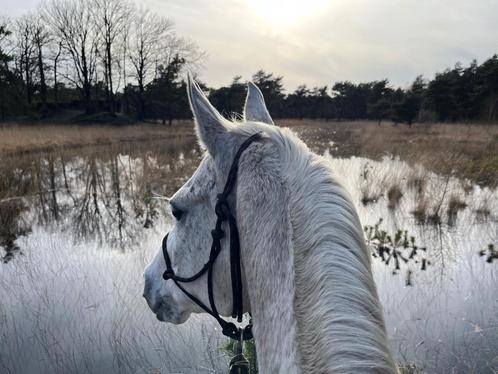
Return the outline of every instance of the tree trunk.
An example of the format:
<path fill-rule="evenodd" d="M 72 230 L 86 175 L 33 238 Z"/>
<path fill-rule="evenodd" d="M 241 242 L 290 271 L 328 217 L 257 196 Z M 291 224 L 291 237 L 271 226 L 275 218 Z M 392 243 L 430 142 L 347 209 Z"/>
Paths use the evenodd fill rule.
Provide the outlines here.
<path fill-rule="evenodd" d="M 25 62 L 25 76 L 26 92 L 26 96 L 27 104 L 31 106 L 32 100 L 31 80 L 31 74 L 30 69 L 28 56 L 26 54 L 24 64 Z"/>
<path fill-rule="evenodd" d="M 45 79 L 43 64 L 43 60 L 42 47 L 40 43 L 38 46 L 38 66 L 40 78 L 40 93 L 42 104 L 42 113 L 45 114 L 47 105 L 47 89 Z"/>
<path fill-rule="evenodd" d="M 91 114 L 92 112 L 91 99 L 91 87 L 87 80 L 86 78 L 83 87 L 83 94 L 84 98 L 85 110 L 86 114 Z"/>
<path fill-rule="evenodd" d="M 116 215 L 118 223 L 118 229 L 120 244 L 123 239 L 123 230 L 125 222 L 125 213 L 123 205 L 122 205 L 120 188 L 119 171 L 119 165 L 118 158 L 116 155 L 112 160 L 112 169 L 111 169 L 113 185 L 114 193 L 116 200 Z"/>
<path fill-rule="evenodd" d="M 137 116 L 140 121 L 143 121 L 145 118 L 145 103 L 144 92 L 143 77 L 139 77 L 139 88 L 138 101 L 138 105 Z"/>
<path fill-rule="evenodd" d="M 0 107 L 1 119 L 4 120 L 5 120 L 6 116 L 6 111 L 4 103 L 4 100 L 0 100 Z"/>
<path fill-rule="evenodd" d="M 81 54 L 82 67 L 83 87 L 83 95 L 85 106 L 85 110 L 86 114 L 90 114 L 92 112 L 91 101 L 91 87 L 88 68 L 87 63 L 87 59 L 85 49 L 82 45 Z"/>
<path fill-rule="evenodd" d="M 49 161 L 49 171 L 50 187 L 52 198 L 52 212 L 55 220 L 59 220 L 59 213 L 57 200 L 56 193 L 55 172 L 54 163 L 53 159 L 50 157 L 48 161 Z"/>
<path fill-rule="evenodd" d="M 57 110 L 58 104 L 58 91 L 57 72 L 57 58 L 54 62 L 54 84 L 53 88 L 54 92 L 54 106 Z"/>
<path fill-rule="evenodd" d="M 54 105 L 57 110 L 58 104 L 58 86 L 57 77 L 58 77 L 57 73 L 58 61 L 62 52 L 62 42 L 59 42 L 59 49 L 57 54 L 54 59 L 54 87 L 53 85 L 54 93 Z"/>
<path fill-rule="evenodd" d="M 107 43 L 106 46 L 106 59 L 107 71 L 108 93 L 108 100 L 109 112 L 113 115 L 115 114 L 114 97 L 113 89 L 112 72 L 112 66 L 111 47 L 111 43 Z"/>

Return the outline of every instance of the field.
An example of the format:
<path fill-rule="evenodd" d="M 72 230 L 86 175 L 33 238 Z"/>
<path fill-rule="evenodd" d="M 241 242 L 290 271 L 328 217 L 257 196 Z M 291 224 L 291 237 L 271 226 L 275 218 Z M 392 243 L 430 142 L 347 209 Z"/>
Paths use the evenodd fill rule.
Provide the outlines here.
<path fill-rule="evenodd" d="M 279 120 L 278 126 L 289 127 L 305 137 L 308 145 L 319 152 L 329 147 L 333 155 L 343 157 L 360 156 L 378 159 L 386 155 L 394 155 L 413 164 L 419 163 L 438 173 L 453 173 L 484 185 L 497 185 L 498 155 L 498 126 L 467 124 L 417 124 L 411 127 L 389 123 L 383 123 L 379 126 L 376 122 L 333 122 L 305 120 Z M 193 124 L 189 121 L 174 122 L 172 127 L 161 125 L 147 124 L 127 126 L 77 125 L 63 126 L 38 125 L 24 126 L 11 125 L 0 127 L 0 156 L 47 151 L 52 151 L 91 146 L 104 146 L 122 143 L 138 143 L 156 141 L 173 137 L 194 137 Z M 323 140 L 328 139 L 334 142 L 333 148 Z"/>
<path fill-rule="evenodd" d="M 201 157 L 191 122 L 176 122 L 171 127 L 152 124 L 119 127 L 93 126 L 8 125 L 0 129 L 0 270 L 0 372 L 13 373 L 119 372 L 134 373 L 167 372 L 190 373 L 226 372 L 227 360 L 224 344 L 211 320 L 200 315 L 181 327 L 157 323 L 141 296 L 143 267 L 159 249 L 161 238 L 172 223 L 168 207 L 156 194 L 169 196 L 191 175 Z M 278 125 L 291 127 L 316 152 L 324 156 L 353 197 L 372 249 L 373 269 L 384 308 L 392 348 L 407 373 L 494 373 L 498 371 L 498 306 L 496 283 L 498 276 L 498 126 L 455 124 L 394 125 L 390 123 L 302 121 L 277 121 Z M 406 258 L 407 249 L 394 239 L 398 230 L 412 237 L 421 252 L 413 259 Z M 386 260 L 378 250 L 381 245 L 398 254 L 397 260 Z M 392 240 L 378 239 L 388 233 Z"/>

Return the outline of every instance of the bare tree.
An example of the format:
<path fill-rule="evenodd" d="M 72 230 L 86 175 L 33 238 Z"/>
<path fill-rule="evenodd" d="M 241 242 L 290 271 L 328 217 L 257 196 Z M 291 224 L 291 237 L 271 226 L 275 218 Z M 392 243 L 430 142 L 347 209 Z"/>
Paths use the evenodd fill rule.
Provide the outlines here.
<path fill-rule="evenodd" d="M 40 85 L 40 96 L 42 104 L 42 110 L 45 111 L 47 103 L 47 88 L 45 76 L 45 70 L 46 66 L 45 61 L 44 49 L 50 42 L 51 35 L 50 35 L 48 30 L 43 21 L 39 15 L 35 15 L 31 17 L 32 38 L 35 50 L 36 56 L 36 64 L 38 68 L 39 79 Z"/>
<path fill-rule="evenodd" d="M 122 55 L 118 50 L 123 46 L 128 27 L 129 27 L 133 8 L 132 4 L 126 0 L 93 0 L 93 15 L 96 28 L 103 51 L 103 63 L 109 110 L 113 115 L 115 111 L 115 106 L 114 97 L 116 88 L 115 86 L 113 68 L 117 67 L 116 71 L 120 74 L 119 61 Z"/>
<path fill-rule="evenodd" d="M 10 22 L 6 17 L 0 16 L 0 119 L 5 119 L 9 100 L 13 96 L 11 91 L 8 89 L 12 80 L 12 75 L 10 71 L 9 66 L 12 58 L 10 54 L 11 50 L 11 37 L 12 33 L 10 30 Z"/>
<path fill-rule="evenodd" d="M 59 99 L 58 90 L 58 70 L 60 61 L 62 57 L 63 47 L 63 42 L 60 40 L 53 44 L 54 48 L 52 50 L 52 54 L 51 58 L 52 62 L 53 80 L 53 96 L 54 104 L 57 108 Z"/>
<path fill-rule="evenodd" d="M 143 119 L 145 115 L 145 102 L 144 98 L 145 86 L 153 73 L 154 67 L 162 51 L 164 41 L 172 31 L 173 25 L 172 21 L 164 17 L 159 16 L 147 9 L 140 9 L 133 21 L 131 33 L 129 39 L 129 58 L 133 68 L 133 75 L 137 82 L 138 88 L 138 115 L 139 119 Z"/>
<path fill-rule="evenodd" d="M 6 45 L 8 44 L 7 42 L 9 39 L 10 34 L 11 36 L 11 31 L 9 31 L 10 21 L 9 19 L 3 16 L 0 16 L 0 50 L 4 50 Z"/>
<path fill-rule="evenodd" d="M 44 21 L 47 23 L 53 32 L 62 42 L 63 47 L 67 51 L 71 58 L 74 66 L 74 77 L 66 77 L 80 89 L 85 103 L 85 108 L 87 113 L 91 112 L 92 108 L 91 95 L 91 88 L 95 78 L 97 58 L 98 38 L 98 33 L 95 28 L 92 9 L 93 3 L 85 0 L 49 0 L 41 5 L 41 10 Z"/>
<path fill-rule="evenodd" d="M 29 15 L 25 15 L 16 20 L 14 31 L 16 42 L 16 63 L 18 71 L 24 82 L 25 88 L 26 101 L 28 105 L 32 105 L 32 100 L 34 88 L 34 80 L 33 76 L 36 68 L 36 49 L 33 40 L 33 29 L 32 24 L 33 20 L 33 16 Z"/>
<path fill-rule="evenodd" d="M 145 103 L 144 94 L 146 85 L 157 75 L 157 70 L 159 66 L 169 66 L 175 58 L 184 60 L 186 66 L 192 70 L 197 70 L 201 64 L 205 54 L 198 48 L 196 44 L 184 38 L 178 37 L 173 30 L 173 22 L 169 19 L 158 15 L 147 9 L 141 9 L 134 19 L 129 37 L 129 59 L 133 67 L 133 71 L 132 75 L 136 80 L 138 88 L 138 115 L 139 119 L 143 119 L 145 115 Z"/>
<path fill-rule="evenodd" d="M 206 56 L 205 52 L 200 49 L 196 43 L 187 38 L 178 36 L 176 33 L 170 33 L 162 43 L 161 53 L 158 60 L 161 64 L 168 65 L 176 58 L 180 58 L 184 60 L 184 67 L 194 72 L 200 69 Z"/>

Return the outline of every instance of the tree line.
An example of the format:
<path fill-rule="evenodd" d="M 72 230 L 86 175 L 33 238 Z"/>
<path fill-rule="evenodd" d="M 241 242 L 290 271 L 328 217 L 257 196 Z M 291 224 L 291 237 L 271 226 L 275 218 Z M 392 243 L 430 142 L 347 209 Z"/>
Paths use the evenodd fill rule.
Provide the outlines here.
<path fill-rule="evenodd" d="M 160 119 L 164 122 L 191 117 L 186 95 L 185 73 L 187 69 L 195 72 L 204 59 L 204 54 L 196 44 L 178 35 L 170 18 L 158 15 L 146 8 L 138 8 L 129 0 L 44 0 L 35 12 L 14 19 L 0 18 L 0 119 L 24 116 L 39 118 L 48 117 L 65 109 L 81 110 L 86 114 L 105 113 L 113 117 L 117 115 L 138 120 Z M 389 120 L 410 125 L 417 121 L 437 121 L 442 122 L 471 121 L 498 122 L 498 57 L 494 55 L 479 65 L 476 61 L 465 67 L 459 63 L 427 80 L 419 75 L 408 88 L 393 87 L 387 79 L 363 83 L 341 81 L 325 86 L 310 88 L 303 84 L 290 93 L 285 90 L 282 77 L 260 70 L 251 78 L 262 90 L 271 114 L 277 118 L 352 120 Z M 242 110 L 247 84 L 237 75 L 229 85 L 218 88 L 211 88 L 200 84 L 208 93 L 213 104 L 229 118 Z"/>
<path fill-rule="evenodd" d="M 305 85 L 301 85 L 293 92 L 286 94 L 283 85 L 283 77 L 260 71 L 254 74 L 252 80 L 261 88 L 270 112 L 275 117 L 305 119 L 303 118 L 345 120 L 373 120 L 377 121 L 390 120 L 396 123 L 405 123 L 409 125 L 416 121 L 427 122 L 448 122 L 465 121 L 498 122 L 498 57 L 494 55 L 479 66 L 475 60 L 467 68 L 457 63 L 454 68 L 436 74 L 430 81 L 419 75 L 407 89 L 392 87 L 387 79 L 357 84 L 349 81 L 336 82 L 330 86 L 325 86 L 309 88 Z M 211 102 L 226 115 L 230 116 L 239 112 L 244 100 L 246 89 L 241 77 L 237 75 L 229 86 L 209 90 Z"/>
<path fill-rule="evenodd" d="M 83 109 L 86 114 L 104 111 L 112 115 L 122 111 L 122 96 L 128 89 L 136 91 L 135 99 L 139 118 L 145 118 L 145 92 L 148 85 L 171 65 L 178 65 L 178 60 L 193 70 L 202 61 L 203 53 L 194 43 L 176 33 L 171 20 L 143 7 L 137 7 L 129 0 L 47 0 L 40 3 L 36 11 L 14 19 L 0 18 L 0 118 L 24 115 L 44 117 L 62 108 Z"/>

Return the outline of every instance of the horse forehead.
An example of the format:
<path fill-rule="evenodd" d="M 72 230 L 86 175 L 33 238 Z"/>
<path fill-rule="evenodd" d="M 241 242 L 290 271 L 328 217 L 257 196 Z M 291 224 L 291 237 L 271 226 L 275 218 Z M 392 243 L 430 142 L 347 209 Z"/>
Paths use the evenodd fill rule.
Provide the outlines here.
<path fill-rule="evenodd" d="M 178 190 L 174 196 L 176 198 L 194 198 L 198 196 L 209 192 L 214 187 L 215 181 L 215 167 L 213 159 L 207 153 L 201 161 L 199 165 L 194 173 L 190 179 Z"/>

